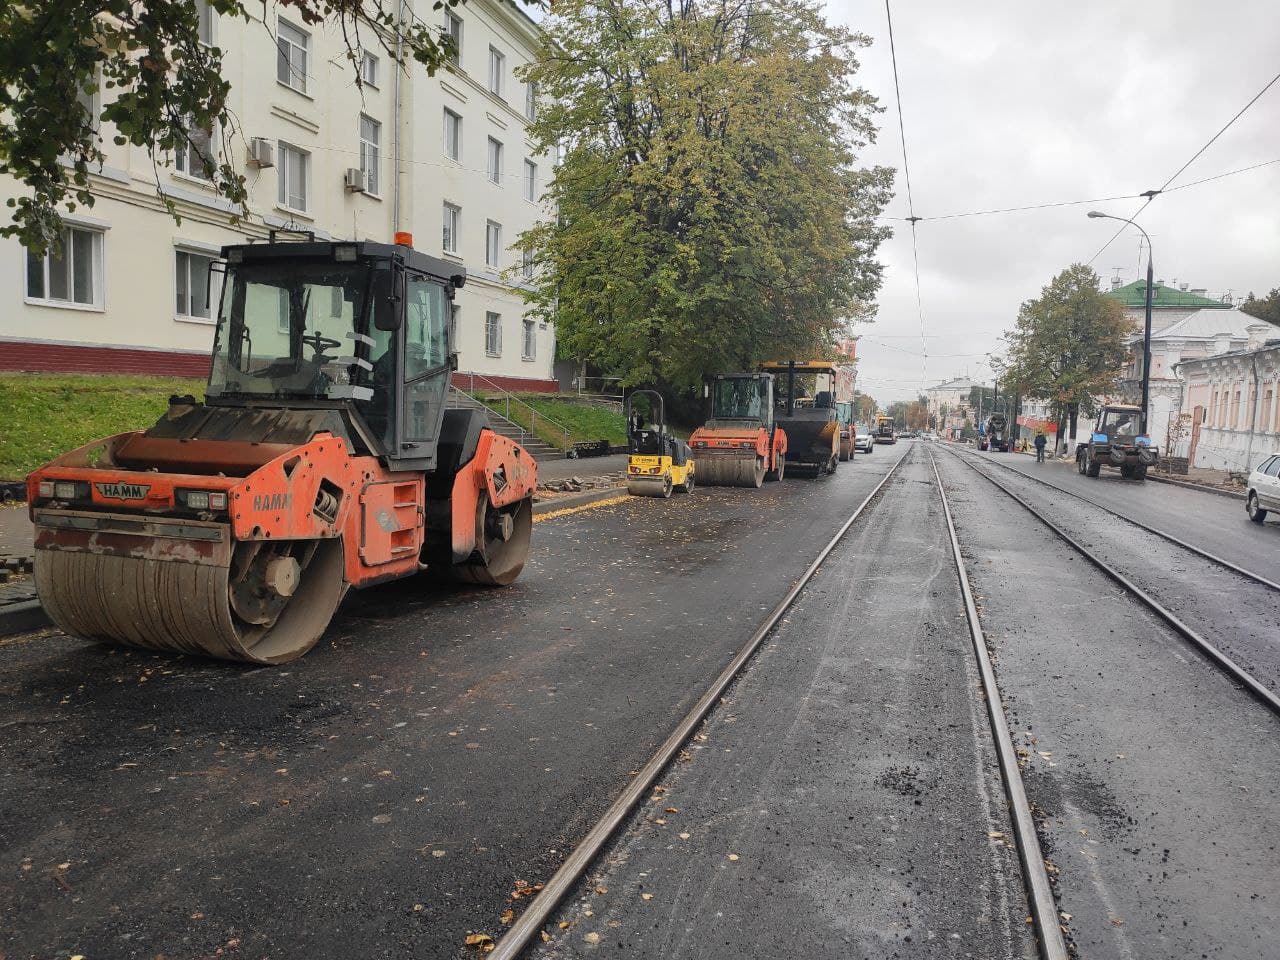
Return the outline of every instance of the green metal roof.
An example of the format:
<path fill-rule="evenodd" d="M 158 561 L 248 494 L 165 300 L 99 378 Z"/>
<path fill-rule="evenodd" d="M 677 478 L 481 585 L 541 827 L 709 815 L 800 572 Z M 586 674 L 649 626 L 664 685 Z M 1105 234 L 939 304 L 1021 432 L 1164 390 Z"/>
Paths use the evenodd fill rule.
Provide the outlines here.
<path fill-rule="evenodd" d="M 1190 293 L 1167 285 L 1157 280 L 1154 285 L 1154 293 L 1152 301 L 1153 309 L 1169 308 L 1188 309 L 1231 309 L 1232 304 Z M 1121 302 L 1125 307 L 1142 308 L 1145 304 L 1145 280 L 1138 280 L 1108 291 L 1105 295 Z"/>

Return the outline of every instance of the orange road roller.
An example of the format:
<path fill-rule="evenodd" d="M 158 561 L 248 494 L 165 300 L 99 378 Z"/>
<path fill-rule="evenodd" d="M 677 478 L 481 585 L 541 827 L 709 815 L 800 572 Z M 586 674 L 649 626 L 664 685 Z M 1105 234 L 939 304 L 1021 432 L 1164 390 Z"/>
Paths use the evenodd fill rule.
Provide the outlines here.
<path fill-rule="evenodd" d="M 346 591 L 423 573 L 483 585 L 508 585 L 520 575 L 529 550 L 537 464 L 522 447 L 490 429 L 481 411 L 449 407 L 450 379 L 458 361 L 451 345 L 451 301 L 466 279 L 454 265 L 415 251 L 407 234 L 395 243 L 287 241 L 224 247 L 217 268 L 225 271 L 205 403 L 177 396 L 154 427 L 101 439 L 57 458 L 28 477 L 29 510 L 36 530 L 36 581 L 40 600 L 57 626 L 74 636 L 131 646 L 275 665 L 301 656 L 319 640 Z"/>
<path fill-rule="evenodd" d="M 693 433 L 690 442 L 698 483 L 703 485 L 760 487 L 764 480 L 778 481 L 784 476 L 788 443 L 787 434 L 774 420 L 774 378 L 768 373 L 741 373 L 714 376 L 707 381 L 704 390 L 710 401 L 710 419 Z"/>

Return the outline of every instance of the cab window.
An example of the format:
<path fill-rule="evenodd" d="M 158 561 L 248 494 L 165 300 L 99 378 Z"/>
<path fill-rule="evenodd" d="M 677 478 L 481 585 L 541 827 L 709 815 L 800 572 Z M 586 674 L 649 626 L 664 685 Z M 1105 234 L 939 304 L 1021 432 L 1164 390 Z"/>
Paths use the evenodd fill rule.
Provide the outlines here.
<path fill-rule="evenodd" d="M 443 286 L 419 274 L 409 273 L 406 286 L 405 325 L 405 354 L 404 365 L 406 382 L 416 380 L 446 363 L 448 355 L 447 330 L 448 303 Z"/>

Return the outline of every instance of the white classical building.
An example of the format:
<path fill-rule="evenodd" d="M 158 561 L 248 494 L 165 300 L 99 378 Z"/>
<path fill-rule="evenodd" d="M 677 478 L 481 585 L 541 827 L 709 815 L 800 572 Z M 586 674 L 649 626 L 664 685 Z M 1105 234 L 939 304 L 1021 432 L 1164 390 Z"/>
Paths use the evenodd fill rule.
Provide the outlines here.
<path fill-rule="evenodd" d="M 395 231 L 411 231 L 417 249 L 458 262 L 469 278 L 456 300 L 460 378 L 476 373 L 507 389 L 553 390 L 554 330 L 529 319 L 518 287 L 530 269 L 515 245 L 519 234 L 549 214 L 541 199 L 552 171 L 550 157 L 536 154 L 526 134 L 538 97 L 515 73 L 534 57 L 541 38 L 539 27 L 516 5 L 493 0 L 473 0 L 449 13 L 436 12 L 426 0 L 408 3 L 424 21 L 438 20 L 459 42 L 459 62 L 431 78 L 415 63 L 402 73 L 382 48 L 363 50 L 358 86 L 341 37 L 333 26 L 307 26 L 284 5 L 268 5 L 265 20 L 220 18 L 201 0 L 192 0 L 201 8 L 205 40 L 223 50 L 224 74 L 231 84 L 230 109 L 239 129 L 208 131 L 208 154 L 229 162 L 248 177 L 250 218 L 233 224 L 233 208 L 213 193 L 198 150 L 184 150 L 156 169 L 143 149 L 113 144 L 111 127 L 102 130 L 106 164 L 91 177 L 96 203 L 67 216 L 62 253 L 35 259 L 14 240 L 0 240 L 0 369 L 147 372 L 204 376 L 217 310 L 217 275 L 208 269 L 223 244 L 265 239 L 273 228 L 306 229 L 320 238 L 392 240 Z M 0 201 L 22 194 L 20 184 L 0 177 Z M 181 223 L 168 214 L 161 195 L 174 203 Z"/>
<path fill-rule="evenodd" d="M 931 428 L 941 434 L 949 436 L 952 432 L 961 428 L 967 419 L 971 419 L 969 413 L 969 404 L 972 388 L 977 385 L 969 377 L 962 377 L 940 383 L 925 390 Z"/>

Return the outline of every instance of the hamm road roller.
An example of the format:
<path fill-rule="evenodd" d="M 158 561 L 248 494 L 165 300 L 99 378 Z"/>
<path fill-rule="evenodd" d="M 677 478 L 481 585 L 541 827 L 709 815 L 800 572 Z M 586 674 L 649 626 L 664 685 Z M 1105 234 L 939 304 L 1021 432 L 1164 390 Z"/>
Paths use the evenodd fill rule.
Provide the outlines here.
<path fill-rule="evenodd" d="M 480 411 L 446 408 L 455 357 L 451 343 L 451 299 L 466 279 L 455 266 L 413 250 L 408 235 L 397 235 L 397 243 L 289 241 L 224 247 L 225 274 L 205 403 L 177 396 L 154 427 L 118 434 L 62 455 L 27 478 L 36 537 L 36 583 L 41 601 L 55 623 L 70 635 L 133 646 L 265 664 L 285 663 L 316 644 L 349 586 L 364 587 L 425 572 L 475 584 L 508 585 L 521 573 L 529 548 L 537 464 L 519 445 L 493 432 Z"/>
<path fill-rule="evenodd" d="M 781 480 L 785 471 L 788 437 L 775 421 L 773 396 L 774 378 L 767 373 L 739 373 L 713 376 L 704 385 L 704 393 L 710 400 L 710 419 L 691 436 L 690 441 L 698 482 L 705 485 L 760 487 L 764 480 Z"/>

